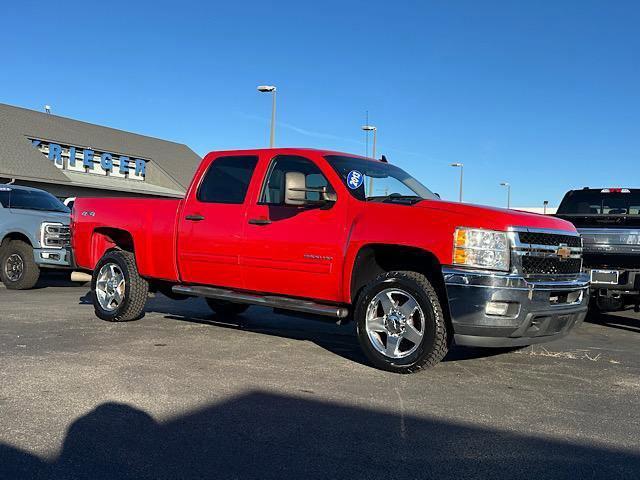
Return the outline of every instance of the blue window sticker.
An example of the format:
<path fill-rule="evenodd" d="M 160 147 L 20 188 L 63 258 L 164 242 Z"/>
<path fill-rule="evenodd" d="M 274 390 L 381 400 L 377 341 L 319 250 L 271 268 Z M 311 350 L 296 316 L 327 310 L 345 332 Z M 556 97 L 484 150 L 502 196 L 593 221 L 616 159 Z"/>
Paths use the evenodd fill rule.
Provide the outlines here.
<path fill-rule="evenodd" d="M 364 179 L 364 175 L 360 172 L 356 170 L 351 170 L 347 176 L 347 184 L 349 188 L 355 190 L 362 186 Z"/>

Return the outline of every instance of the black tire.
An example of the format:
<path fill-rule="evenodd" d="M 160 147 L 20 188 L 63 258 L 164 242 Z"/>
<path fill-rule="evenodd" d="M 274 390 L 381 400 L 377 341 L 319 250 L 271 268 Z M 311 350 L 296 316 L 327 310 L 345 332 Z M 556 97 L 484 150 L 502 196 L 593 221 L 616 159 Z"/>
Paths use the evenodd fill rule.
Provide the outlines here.
<path fill-rule="evenodd" d="M 233 303 L 228 301 L 212 299 L 206 298 L 205 300 L 209 307 L 217 314 L 221 316 L 227 316 L 231 317 L 242 314 L 249 308 L 248 304 Z"/>
<path fill-rule="evenodd" d="M 625 310 L 625 303 L 622 297 L 617 298 L 609 297 L 605 297 L 596 295 L 592 300 L 592 305 L 598 312 L 605 313 L 616 312 Z"/>
<path fill-rule="evenodd" d="M 40 277 L 40 268 L 35 262 L 33 248 L 25 242 L 20 240 L 11 240 L 2 249 L 0 253 L 0 278 L 8 290 L 25 290 L 32 289 L 37 283 Z M 16 272 L 11 270 L 17 258 L 21 266 L 21 272 L 15 277 Z M 11 277 L 7 271 L 13 271 Z"/>
<path fill-rule="evenodd" d="M 357 333 L 361 348 L 373 366 L 383 370 L 399 373 L 413 373 L 425 368 L 432 367 L 441 361 L 448 352 L 449 340 L 444 314 L 438 295 L 429 280 L 423 275 L 416 272 L 406 271 L 393 271 L 380 275 L 372 282 L 362 290 L 356 302 L 354 317 L 357 327 Z M 409 294 L 414 298 L 423 312 L 424 322 L 424 332 L 420 342 L 414 342 L 417 347 L 413 353 L 408 354 L 414 347 L 407 349 L 407 356 L 402 358 L 393 358 L 378 351 L 372 342 L 366 329 L 367 322 L 366 317 L 369 305 L 379 293 L 388 289 L 400 290 Z"/>
<path fill-rule="evenodd" d="M 134 254 L 130 252 L 118 250 L 113 250 L 106 253 L 97 264 L 93 272 L 91 286 L 94 307 L 96 315 L 101 319 L 113 322 L 122 322 L 136 320 L 143 318 L 149 292 L 149 285 L 147 281 L 139 275 Z M 96 287 L 101 270 L 109 264 L 113 264 L 118 267 L 123 274 L 125 283 L 124 288 L 124 296 L 120 304 L 114 310 L 108 310 L 102 307 L 99 302 Z"/>

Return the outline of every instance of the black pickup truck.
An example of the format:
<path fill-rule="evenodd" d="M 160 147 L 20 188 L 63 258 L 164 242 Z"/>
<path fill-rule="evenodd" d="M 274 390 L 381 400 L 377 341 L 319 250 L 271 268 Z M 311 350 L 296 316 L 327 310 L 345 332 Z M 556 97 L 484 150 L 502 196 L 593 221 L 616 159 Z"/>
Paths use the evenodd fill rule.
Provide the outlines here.
<path fill-rule="evenodd" d="M 605 188 L 601 189 L 583 188 L 585 189 L 568 191 L 558 208 L 557 216 L 573 223 L 583 238 L 583 269 L 590 273 L 592 298 L 596 307 L 602 311 L 614 311 L 632 307 L 640 312 L 640 189 L 616 188 Z"/>

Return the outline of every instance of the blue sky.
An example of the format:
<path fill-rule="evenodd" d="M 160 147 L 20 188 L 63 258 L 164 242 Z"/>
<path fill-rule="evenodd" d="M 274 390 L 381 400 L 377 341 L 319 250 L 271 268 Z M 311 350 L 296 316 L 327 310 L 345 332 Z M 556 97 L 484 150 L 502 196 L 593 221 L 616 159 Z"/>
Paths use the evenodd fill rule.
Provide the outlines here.
<path fill-rule="evenodd" d="M 368 109 L 370 122 L 379 128 L 378 150 L 445 198 L 456 199 L 458 171 L 448 165 L 453 161 L 465 163 L 465 201 L 503 206 L 506 195 L 499 183 L 506 180 L 513 185 L 513 205 L 538 207 L 546 198 L 555 206 L 567 189 L 585 186 L 640 186 L 640 1 L 453 1 L 193 2 L 119 2 L 38 2 L 6 0 L 0 8 L 0 102 L 36 109 L 50 103 L 55 114 L 185 143 L 201 155 L 211 150 L 267 146 L 271 99 L 255 90 L 258 83 L 278 86 L 278 118 L 277 145 L 329 148 L 364 154 L 364 134 L 360 129 Z"/>

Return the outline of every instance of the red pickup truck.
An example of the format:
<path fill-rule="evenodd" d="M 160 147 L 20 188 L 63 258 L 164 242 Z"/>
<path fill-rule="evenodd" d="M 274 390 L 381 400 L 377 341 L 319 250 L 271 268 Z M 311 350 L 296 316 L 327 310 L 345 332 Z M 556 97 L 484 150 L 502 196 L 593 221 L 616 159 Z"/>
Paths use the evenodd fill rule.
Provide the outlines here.
<path fill-rule="evenodd" d="M 444 357 L 451 343 L 476 346 L 513 347 L 547 341 L 565 335 L 585 318 L 588 301 L 588 281 L 582 272 L 582 242 L 574 227 L 564 220 L 521 212 L 442 201 L 408 173 L 386 162 L 343 153 L 305 149 L 263 149 L 210 153 L 204 158 L 183 200 L 143 199 L 77 199 L 72 217 L 72 242 L 78 267 L 93 271 L 92 286 L 96 316 L 109 321 L 128 321 L 142 317 L 149 291 L 160 291 L 170 296 L 203 296 L 214 311 L 224 315 L 241 314 L 250 304 L 331 317 L 337 322 L 354 319 L 362 349 L 375 367 L 406 374 L 437 363 Z"/>

